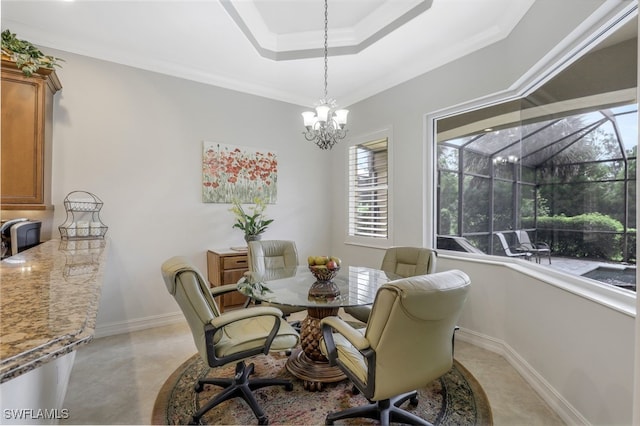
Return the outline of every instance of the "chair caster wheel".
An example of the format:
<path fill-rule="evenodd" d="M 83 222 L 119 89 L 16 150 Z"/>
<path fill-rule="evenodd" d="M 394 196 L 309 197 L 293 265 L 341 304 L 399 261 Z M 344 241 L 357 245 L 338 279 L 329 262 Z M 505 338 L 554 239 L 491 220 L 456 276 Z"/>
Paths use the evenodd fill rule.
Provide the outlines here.
<path fill-rule="evenodd" d="M 288 391 L 292 391 L 293 389 L 293 384 L 291 383 L 289 383 L 285 385 L 285 390 Z"/>
<path fill-rule="evenodd" d="M 360 390 L 355 386 L 353 386 L 351 390 L 352 395 L 358 395 L 360 392 Z"/>
<path fill-rule="evenodd" d="M 197 393 L 199 393 L 203 391 L 204 389 L 204 384 L 200 383 L 196 383 L 198 384 L 194 385 L 194 391 Z"/>
<path fill-rule="evenodd" d="M 263 417 L 258 418 L 258 424 L 261 425 L 267 425 L 269 424 L 269 420 L 267 416 L 263 416 Z"/>
<path fill-rule="evenodd" d="M 412 407 L 416 407 L 418 405 L 419 401 L 417 396 L 410 398 L 409 403 Z"/>
<path fill-rule="evenodd" d="M 325 419 L 325 425 L 332 425 L 334 424 L 333 420 L 331 420 L 327 419 L 326 421 Z"/>
<path fill-rule="evenodd" d="M 199 420 L 201 419 L 194 417 L 192 417 L 191 422 L 190 420 L 189 425 L 198 425 L 200 424 Z"/>

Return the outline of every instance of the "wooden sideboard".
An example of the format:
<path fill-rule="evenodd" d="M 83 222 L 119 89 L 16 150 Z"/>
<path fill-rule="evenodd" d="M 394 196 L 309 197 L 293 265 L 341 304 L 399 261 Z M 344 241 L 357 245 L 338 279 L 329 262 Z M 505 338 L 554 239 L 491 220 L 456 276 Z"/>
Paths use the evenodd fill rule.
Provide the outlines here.
<path fill-rule="evenodd" d="M 2 60 L 1 83 L 2 98 L 1 135 L 2 141 L 1 156 L 2 160 L 1 169 L 1 200 L 3 209 L 32 210 L 45 210 L 51 205 L 50 197 L 52 144 L 53 96 L 62 87 L 54 70 L 40 69 L 30 77 L 25 76 L 13 62 Z"/>
<path fill-rule="evenodd" d="M 235 284 L 243 275 L 248 269 L 248 263 L 247 252 L 231 250 L 232 249 L 216 249 L 207 251 L 207 266 L 208 280 L 211 286 L 218 286 L 228 284 Z M 247 297 L 236 291 L 231 293 L 224 294 L 218 298 L 217 302 L 221 310 L 243 307 Z"/>

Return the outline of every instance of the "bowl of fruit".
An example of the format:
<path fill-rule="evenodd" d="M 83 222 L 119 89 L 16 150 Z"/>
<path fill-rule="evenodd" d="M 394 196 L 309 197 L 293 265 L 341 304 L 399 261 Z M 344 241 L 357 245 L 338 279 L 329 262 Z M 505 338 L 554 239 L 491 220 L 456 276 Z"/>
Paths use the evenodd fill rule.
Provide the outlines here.
<path fill-rule="evenodd" d="M 308 256 L 308 265 L 311 272 L 317 280 L 322 282 L 331 281 L 336 275 L 340 269 L 341 260 L 339 258 L 331 256 Z"/>

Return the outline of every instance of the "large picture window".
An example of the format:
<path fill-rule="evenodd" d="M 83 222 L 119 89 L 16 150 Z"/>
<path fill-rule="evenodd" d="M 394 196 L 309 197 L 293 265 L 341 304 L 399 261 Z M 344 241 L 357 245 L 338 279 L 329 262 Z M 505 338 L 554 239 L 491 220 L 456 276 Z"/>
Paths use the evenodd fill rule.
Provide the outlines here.
<path fill-rule="evenodd" d="M 617 37 L 616 42 L 600 46 L 573 64 L 525 98 L 439 120 L 437 126 L 437 248 L 519 258 L 603 282 L 635 292 L 636 236 L 636 172 L 638 135 L 637 76 L 637 28 L 633 37 Z"/>

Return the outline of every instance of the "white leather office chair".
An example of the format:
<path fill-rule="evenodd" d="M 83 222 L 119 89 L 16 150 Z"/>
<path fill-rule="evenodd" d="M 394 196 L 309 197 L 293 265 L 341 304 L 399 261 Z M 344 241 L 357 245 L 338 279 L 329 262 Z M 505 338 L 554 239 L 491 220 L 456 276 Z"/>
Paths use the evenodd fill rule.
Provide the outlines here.
<path fill-rule="evenodd" d="M 393 247 L 386 250 L 385 255 L 382 261 L 381 268 L 387 275 L 391 279 L 434 273 L 436 269 L 437 252 L 433 249 L 418 247 Z M 345 312 L 362 322 L 368 322 L 368 318 L 371 310 L 371 306 L 345 307 Z"/>
<path fill-rule="evenodd" d="M 337 365 L 371 404 L 326 415 L 326 424 L 333 424 L 334 420 L 363 417 L 377 419 L 384 425 L 394 422 L 429 425 L 427 421 L 399 407 L 403 402 L 409 400 L 414 406 L 417 402 L 417 390 L 449 371 L 453 363 L 453 335 L 470 287 L 470 278 L 458 269 L 444 272 L 400 279 L 383 285 L 377 292 L 367 327 L 364 334 L 336 316 L 321 319 L 323 337 L 319 348 L 332 365 Z"/>
<path fill-rule="evenodd" d="M 167 288 L 182 310 L 190 327 L 198 353 L 210 367 L 221 366 L 236 361 L 236 375 L 232 378 L 208 378 L 197 380 L 196 392 L 203 391 L 203 384 L 213 384 L 225 388 L 193 415 L 193 423 L 197 424 L 202 416 L 212 408 L 229 399 L 239 397 L 246 401 L 258 419 L 259 424 L 268 424 L 268 419 L 251 391 L 267 386 L 280 385 L 291 391 L 293 387 L 289 380 L 280 379 L 248 378 L 254 371 L 254 364 L 246 365 L 245 359 L 260 354 L 266 354 L 270 351 L 285 351 L 297 346 L 299 339 L 297 332 L 287 323 L 281 320 L 282 312 L 272 307 L 257 307 L 250 309 L 233 310 L 221 313 L 214 299 L 218 295 L 237 290 L 236 283 L 211 288 L 200 272 L 185 257 L 174 257 L 162 263 L 161 272 Z"/>
<path fill-rule="evenodd" d="M 248 242 L 248 257 L 249 269 L 254 275 L 266 281 L 289 275 L 288 271 L 294 272 L 298 265 L 298 255 L 296 246 L 294 241 L 284 240 L 261 240 Z M 263 303 L 265 305 L 274 306 L 281 310 L 286 317 L 293 313 L 297 312 L 304 311 L 305 307 L 283 305 L 279 304 Z"/>

